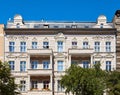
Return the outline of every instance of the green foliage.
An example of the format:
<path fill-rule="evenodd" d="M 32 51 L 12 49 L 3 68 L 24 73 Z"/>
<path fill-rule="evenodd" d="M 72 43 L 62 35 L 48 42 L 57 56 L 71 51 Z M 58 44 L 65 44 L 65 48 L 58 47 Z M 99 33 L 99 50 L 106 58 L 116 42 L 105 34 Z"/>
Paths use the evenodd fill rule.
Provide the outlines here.
<path fill-rule="evenodd" d="M 18 93 L 17 91 L 16 93 L 17 87 L 18 86 L 14 83 L 14 79 L 15 78 L 11 77 L 11 74 L 9 66 L 7 62 L 2 63 L 0 60 L 0 95 L 17 95 Z"/>
<path fill-rule="evenodd" d="M 71 65 L 71 67 L 67 70 L 66 71 L 66 75 L 62 76 L 61 83 L 61 85 L 65 87 L 66 89 L 66 93 L 72 92 L 73 94 L 78 95 L 101 95 L 103 94 L 103 90 L 104 90 L 106 86 L 105 85 L 106 74 L 107 76 L 106 72 L 101 70 L 100 68 L 100 64 L 98 64 L 94 66 L 94 68 L 85 69 L 80 67 L 80 66 L 75 65 Z"/>
<path fill-rule="evenodd" d="M 120 95 L 120 72 L 116 71 L 112 71 L 114 72 L 109 72 L 109 77 L 107 83 L 107 87 L 109 88 L 108 93 L 111 95 Z"/>

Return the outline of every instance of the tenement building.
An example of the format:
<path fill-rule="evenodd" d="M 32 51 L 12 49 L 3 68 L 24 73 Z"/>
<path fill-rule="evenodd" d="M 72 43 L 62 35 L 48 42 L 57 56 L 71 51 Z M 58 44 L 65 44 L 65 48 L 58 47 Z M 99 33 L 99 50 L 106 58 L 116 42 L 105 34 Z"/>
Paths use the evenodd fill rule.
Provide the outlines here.
<path fill-rule="evenodd" d="M 12 74 L 15 78 L 16 83 L 21 85 L 20 92 L 21 90 L 22 95 L 65 95 L 64 91 L 65 91 L 63 87 L 60 84 L 61 75 L 65 75 L 65 70 L 71 66 L 71 64 L 77 64 L 82 67 L 85 68 L 90 68 L 94 65 L 92 64 L 101 63 L 101 67 L 103 70 L 112 71 L 116 69 L 116 28 L 115 28 L 113 23 L 111 22 L 107 22 L 107 18 L 103 15 L 99 16 L 96 22 L 47 22 L 43 20 L 39 21 L 24 21 L 21 15 L 15 15 L 13 20 L 9 20 L 7 23 L 5 30 L 5 61 L 9 62 Z"/>

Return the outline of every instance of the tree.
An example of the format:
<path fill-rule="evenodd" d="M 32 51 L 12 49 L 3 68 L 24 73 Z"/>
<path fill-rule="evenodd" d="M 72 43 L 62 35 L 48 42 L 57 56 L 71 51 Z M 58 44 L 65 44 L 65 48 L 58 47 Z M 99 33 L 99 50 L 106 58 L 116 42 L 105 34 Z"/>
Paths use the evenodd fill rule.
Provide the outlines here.
<path fill-rule="evenodd" d="M 66 93 L 70 93 L 70 92 L 74 94 L 75 95 L 103 95 L 104 92 L 103 92 L 106 88 L 106 78 L 105 78 L 107 74 L 106 73 L 106 72 L 101 70 L 100 68 L 100 64 L 97 64 L 93 67 L 95 68 L 89 68 L 85 69 L 80 67 L 81 66 L 75 65 L 71 65 L 71 66 L 67 71 L 66 69 L 66 73 L 63 77 L 62 75 L 61 84 L 61 85 L 65 87 L 66 91 Z"/>
<path fill-rule="evenodd" d="M 0 95 L 15 95 L 20 94 L 15 90 L 17 90 L 17 86 L 14 82 L 14 78 L 10 76 L 12 75 L 11 74 L 9 66 L 7 62 L 2 63 L 0 60 Z"/>
<path fill-rule="evenodd" d="M 113 71 L 108 73 L 109 75 L 109 77 L 107 81 L 107 87 L 109 88 L 108 91 L 109 95 L 120 95 L 120 72 L 116 71 Z"/>

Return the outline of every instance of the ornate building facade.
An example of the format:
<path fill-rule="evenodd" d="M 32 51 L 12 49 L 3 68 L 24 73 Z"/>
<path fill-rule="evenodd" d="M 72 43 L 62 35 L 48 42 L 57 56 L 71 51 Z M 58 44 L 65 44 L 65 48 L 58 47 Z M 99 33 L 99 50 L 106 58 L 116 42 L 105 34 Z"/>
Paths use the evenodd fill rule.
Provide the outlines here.
<path fill-rule="evenodd" d="M 116 31 L 117 33 L 115 26 L 114 28 L 114 23 L 108 22 L 107 23 L 107 18 L 103 15 L 99 16 L 96 22 L 48 22 L 41 20 L 43 21 L 24 21 L 21 15 L 15 15 L 13 20 L 8 21 L 8 22 L 5 29 L 5 61 L 9 62 L 12 74 L 15 78 L 15 82 L 22 85 L 20 90 L 22 94 L 23 95 L 65 95 L 64 89 L 60 84 L 61 75 L 65 75 L 65 70 L 71 66 L 71 64 L 77 64 L 82 67 L 85 68 L 91 68 L 94 64 L 99 63 L 101 63 L 101 68 L 104 70 L 111 71 L 116 70 Z"/>

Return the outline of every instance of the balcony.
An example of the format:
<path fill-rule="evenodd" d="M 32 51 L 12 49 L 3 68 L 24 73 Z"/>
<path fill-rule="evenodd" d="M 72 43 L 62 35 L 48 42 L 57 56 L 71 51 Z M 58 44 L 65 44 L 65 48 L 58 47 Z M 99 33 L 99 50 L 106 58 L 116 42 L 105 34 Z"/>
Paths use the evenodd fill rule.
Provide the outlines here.
<path fill-rule="evenodd" d="M 43 91 L 38 90 L 34 91 L 29 91 L 27 95 L 52 95 L 52 91 Z"/>
<path fill-rule="evenodd" d="M 52 73 L 52 69 L 28 69 L 28 74 L 31 75 L 51 75 Z"/>
<path fill-rule="evenodd" d="M 69 50 L 69 54 L 77 54 L 82 55 L 87 54 L 91 54 L 95 51 L 94 50 L 93 48 L 84 48 L 86 49 L 82 48 L 76 48 L 78 47 L 74 48 L 70 48 Z"/>
<path fill-rule="evenodd" d="M 41 49 L 27 49 L 28 53 L 28 54 L 32 55 L 36 54 L 34 55 L 48 55 L 52 54 L 52 49 L 47 48 L 43 48 Z"/>

